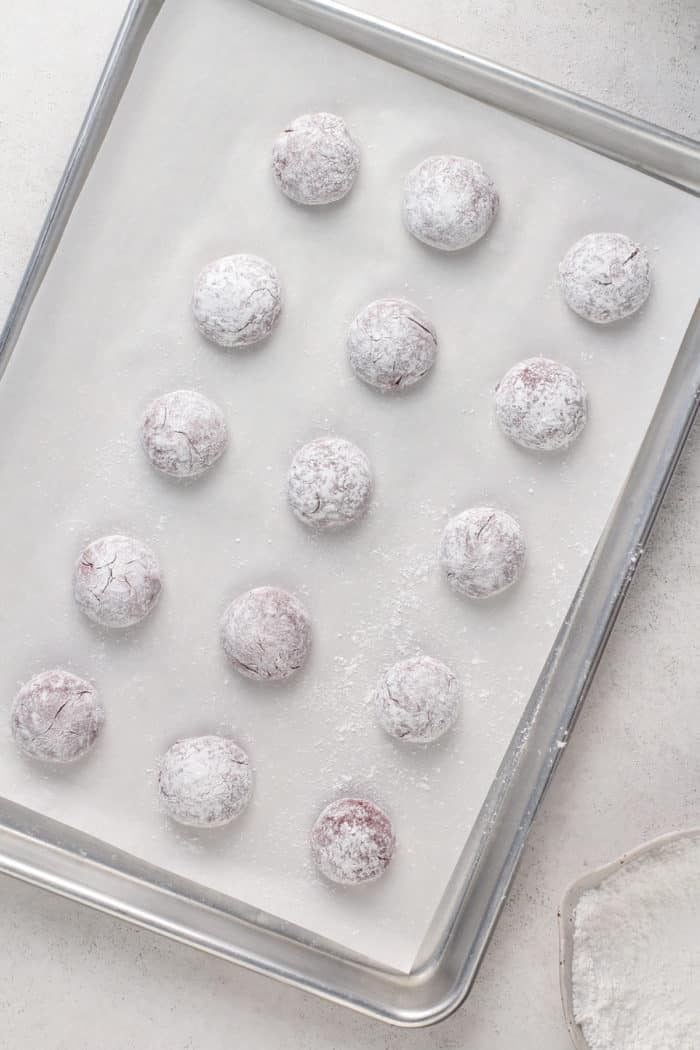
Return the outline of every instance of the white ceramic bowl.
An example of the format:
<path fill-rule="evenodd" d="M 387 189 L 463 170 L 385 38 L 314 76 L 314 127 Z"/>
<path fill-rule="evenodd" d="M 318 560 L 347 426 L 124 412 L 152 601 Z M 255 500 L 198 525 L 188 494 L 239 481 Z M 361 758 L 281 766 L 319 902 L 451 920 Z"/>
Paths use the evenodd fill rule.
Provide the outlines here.
<path fill-rule="evenodd" d="M 599 885 L 622 866 L 674 841 L 700 836 L 700 827 L 694 827 L 683 831 L 670 833 L 649 841 L 630 851 L 608 864 L 587 873 L 569 886 L 564 895 L 558 912 L 560 989 L 564 1015 L 568 1031 L 573 1044 L 579 1050 L 590 1050 L 581 1028 L 574 1019 L 573 1002 L 572 973 L 574 919 L 575 910 L 581 895 L 590 889 Z"/>

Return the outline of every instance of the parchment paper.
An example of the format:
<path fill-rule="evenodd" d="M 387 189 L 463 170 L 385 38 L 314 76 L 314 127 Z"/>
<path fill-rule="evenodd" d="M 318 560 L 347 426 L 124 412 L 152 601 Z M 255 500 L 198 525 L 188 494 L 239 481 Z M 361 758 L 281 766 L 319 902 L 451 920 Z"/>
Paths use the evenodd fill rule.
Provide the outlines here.
<path fill-rule="evenodd" d="M 0 792 L 170 869 L 276 913 L 388 964 L 408 969 L 650 419 L 698 293 L 698 203 L 687 195 L 243 2 L 168 0 L 149 41 L 0 388 L 2 541 Z M 247 814 L 228 828 L 198 833 L 179 830 L 158 811 L 155 777 L 158 757 L 178 736 L 230 732 L 250 751 L 256 772 L 256 796 Z M 404 174 L 424 156 L 448 151 L 480 160 L 501 190 L 502 209 L 488 237 L 464 253 L 444 255 L 418 245 L 402 228 L 398 207 Z M 46 770 L 17 756 L 8 727 L 10 703 L 21 681 L 55 664 L 96 679 L 109 716 L 103 738 L 89 759 L 65 771 Z M 503 439 L 492 419 L 491 389 L 511 363 L 539 352 L 561 359 L 579 371 L 590 394 L 590 424 L 570 454 L 539 459 Z M 303 596 L 314 619 L 314 653 L 307 670 L 286 686 L 255 686 L 229 669 L 218 645 L 218 619 L 227 602 L 248 586 L 279 584 Z M 283 321 L 269 342 L 247 352 L 221 352 L 198 337 L 188 313 L 194 276 L 212 258 L 238 251 L 258 252 L 280 268 L 285 297 Z M 331 431 L 357 442 L 372 458 L 377 493 L 369 519 L 347 534 L 311 537 L 286 509 L 283 488 L 288 462 L 302 442 Z M 636 318 L 611 328 L 590 326 L 567 311 L 556 285 L 557 262 L 573 241 L 591 230 L 620 230 L 648 246 L 655 276 L 651 300 Z M 118 530 L 151 542 L 165 567 L 161 605 L 143 625 L 123 633 L 104 633 L 82 618 L 70 598 L 71 567 L 85 541 Z M 355 379 L 345 361 L 347 324 L 368 301 L 387 294 L 411 298 L 432 316 L 441 349 L 433 376 L 402 397 L 381 397 Z M 499 600 L 472 604 L 451 594 L 436 565 L 436 544 L 448 515 L 482 501 L 502 506 L 521 519 L 530 552 L 523 580 Z M 270 143 L 292 117 L 322 108 L 344 114 L 362 148 L 362 173 L 349 199 L 330 208 L 300 209 L 280 195 L 270 173 Z M 376 728 L 365 697 L 386 664 L 420 650 L 445 661 L 459 674 L 465 693 L 462 722 L 444 742 L 422 752 L 395 744 Z M 192 485 L 157 477 L 137 444 L 138 417 L 150 397 L 178 387 L 195 387 L 223 404 L 233 445 L 211 475 Z M 383 881 L 354 891 L 336 890 L 318 879 L 308 863 L 307 830 L 324 804 L 348 791 L 369 795 L 392 814 L 399 842 L 395 862 Z"/>

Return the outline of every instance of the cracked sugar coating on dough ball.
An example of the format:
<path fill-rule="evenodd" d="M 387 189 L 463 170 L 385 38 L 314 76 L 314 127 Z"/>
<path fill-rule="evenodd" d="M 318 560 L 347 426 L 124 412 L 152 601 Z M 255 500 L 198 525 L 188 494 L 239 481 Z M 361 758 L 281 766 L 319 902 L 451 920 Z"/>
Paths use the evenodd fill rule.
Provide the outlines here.
<path fill-rule="evenodd" d="M 192 300 L 192 309 L 195 322 L 201 333 L 209 340 L 223 347 L 242 347 L 256 343 L 269 335 L 277 323 L 281 308 L 281 288 L 277 271 L 269 262 L 257 256 L 246 254 L 238 254 L 221 258 L 207 265 L 198 276 Z"/>
<path fill-rule="evenodd" d="M 571 445 L 583 430 L 587 419 L 587 397 L 585 388 L 576 373 L 566 365 L 543 357 L 534 357 L 518 363 L 508 371 L 495 390 L 494 401 L 496 417 L 504 433 L 519 445 L 529 449 L 545 451 L 555 451 L 564 449 Z"/>
<path fill-rule="evenodd" d="M 471 598 L 488 598 L 506 589 L 516 582 L 524 564 L 526 548 L 519 523 L 504 511 L 488 507 L 476 507 L 464 511 L 449 520 L 443 532 L 439 553 L 440 563 L 454 591 Z"/>
<path fill-rule="evenodd" d="M 96 689 L 92 683 L 64 670 L 57 669 L 43 672 L 35 676 L 21 688 L 13 703 L 11 715 L 11 728 L 16 745 L 23 754 L 34 759 L 60 764 L 73 762 L 83 757 L 94 745 L 104 722 L 104 709 Z"/>
<path fill-rule="evenodd" d="M 559 270 L 561 287 L 568 306 L 583 318 L 598 324 L 604 324 L 625 318 L 636 312 L 647 299 L 651 286 L 649 261 L 645 250 L 623 234 L 613 233 L 593 233 L 583 237 L 573 245 L 560 264 Z"/>
<path fill-rule="evenodd" d="M 136 539 L 121 535 L 111 535 L 95 540 L 84 549 L 75 565 L 73 576 L 73 594 L 78 607 L 95 623 L 112 628 L 126 628 L 143 620 L 157 603 L 161 590 L 161 570 L 155 555 L 151 549 Z"/>
<path fill-rule="evenodd" d="M 225 653 L 235 668 L 246 677 L 256 680 L 282 680 L 289 677 L 302 667 L 308 656 L 311 643 L 311 622 L 305 607 L 294 595 L 278 587 L 262 586 L 246 592 L 234 600 L 225 611 L 221 624 L 221 640 Z"/>
<path fill-rule="evenodd" d="M 324 112 L 299 116 L 280 134 L 273 145 L 273 173 L 278 184 L 285 195 L 297 203 L 307 205 L 321 205 L 334 202 L 346 196 L 352 187 L 359 169 L 360 152 L 343 119 L 335 115 Z"/>
<path fill-rule="evenodd" d="M 230 739 L 212 735 L 179 740 L 166 752 L 161 761 L 159 773 L 159 790 L 162 803 L 168 814 L 179 823 L 197 827 L 215 827 L 225 825 L 240 815 L 249 803 L 252 793 L 252 776 L 249 760 L 245 751 Z"/>
<path fill-rule="evenodd" d="M 405 182 L 403 201 L 403 218 L 408 231 L 420 241 L 432 247 L 448 251 L 460 250 L 478 241 L 489 229 L 499 206 L 499 197 L 492 179 L 477 162 L 456 156 L 430 156 L 410 172 Z"/>
<path fill-rule="evenodd" d="M 176 478 L 192 478 L 200 475 L 209 469 L 222 455 L 227 445 L 228 438 L 226 422 L 222 411 L 216 404 L 197 392 L 189 390 L 178 390 L 158 397 L 151 402 L 144 413 L 141 425 L 141 439 L 143 447 L 153 466 L 161 472 Z"/>
<path fill-rule="evenodd" d="M 429 743 L 438 739 L 452 727 L 459 713 L 460 701 L 460 691 L 457 678 L 447 666 L 428 656 L 422 655 L 397 662 L 382 675 L 375 689 L 373 697 L 380 725 L 391 736 L 413 743 Z"/>
<path fill-rule="evenodd" d="M 437 336 L 434 326 L 420 308 L 405 300 L 388 298 L 374 301 L 358 314 L 350 326 L 347 343 L 347 351 L 351 366 L 358 377 L 370 385 L 383 391 L 393 391 L 416 383 L 433 367 L 437 353 Z"/>
<path fill-rule="evenodd" d="M 305 524 L 320 530 L 340 528 L 360 519 L 366 512 L 372 492 L 372 475 L 369 460 L 363 451 L 345 439 L 333 437 L 317 439 L 303 446 L 294 457 L 287 477 L 287 491 L 289 503 L 295 515 Z"/>
<path fill-rule="evenodd" d="M 380 808 L 369 800 L 345 798 L 331 804 L 324 809 L 313 826 L 311 834 L 311 850 L 314 863 L 322 874 L 333 882 L 348 885 L 353 885 L 377 879 L 385 872 L 392 858 L 395 847 L 395 838 L 390 820 Z"/>

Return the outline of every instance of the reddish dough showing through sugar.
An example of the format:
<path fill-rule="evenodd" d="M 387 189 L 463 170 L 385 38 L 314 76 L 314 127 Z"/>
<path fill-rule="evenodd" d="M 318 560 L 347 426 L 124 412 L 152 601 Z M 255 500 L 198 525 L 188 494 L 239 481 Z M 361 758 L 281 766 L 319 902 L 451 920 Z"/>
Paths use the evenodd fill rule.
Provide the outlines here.
<path fill-rule="evenodd" d="M 395 391 L 418 382 L 433 367 L 437 354 L 437 336 L 434 326 L 420 308 L 406 300 L 389 298 L 374 301 L 358 314 L 350 326 L 347 342 L 348 359 L 355 374 L 366 383 L 382 391 Z"/>
<path fill-rule="evenodd" d="M 156 604 L 161 592 L 161 571 L 155 555 L 151 549 L 138 540 L 122 535 L 111 535 L 94 541 L 83 550 L 75 566 L 73 576 L 73 595 L 78 606 L 89 618 L 100 625 L 112 628 L 125 628 L 137 623 L 146 617 Z"/>
<path fill-rule="evenodd" d="M 497 419 L 504 433 L 519 445 L 529 449 L 543 451 L 557 451 L 569 447 L 582 432 L 587 420 L 587 395 L 581 380 L 568 366 L 544 357 L 534 357 L 521 362 L 509 370 L 496 388 L 494 402 Z"/>
<path fill-rule="evenodd" d="M 315 865 L 324 876 L 333 882 L 346 885 L 354 885 L 375 880 L 385 872 L 391 861 L 395 847 L 395 838 L 390 820 L 382 810 L 372 802 L 364 799 L 344 798 L 329 805 L 322 811 L 311 832 L 311 851 Z"/>
<path fill-rule="evenodd" d="M 372 493 L 372 476 L 369 462 L 363 451 L 350 442 L 340 438 L 323 438 L 309 443 L 301 448 L 292 461 L 287 480 L 287 491 L 289 503 L 294 513 L 304 524 L 320 530 L 344 527 L 361 518 L 366 511 Z"/>
<path fill-rule="evenodd" d="M 199 827 L 216 827 L 225 825 L 240 815 L 249 803 L 252 792 L 252 776 L 249 760 L 245 751 L 230 739 L 213 735 L 178 740 L 164 755 L 159 769 L 159 791 L 163 807 L 172 818 L 182 824 Z"/>
<path fill-rule="evenodd" d="M 479 163 L 465 158 L 447 155 L 428 157 L 409 173 L 404 186 L 403 207 L 404 222 L 410 233 L 422 242 L 432 247 L 448 251 L 460 250 L 476 242 L 489 230 L 499 206 L 499 196 L 492 179 Z"/>
<path fill-rule="evenodd" d="M 273 145 L 272 155 L 274 176 L 283 193 L 297 203 L 305 205 L 322 205 L 332 203 L 346 196 L 352 187 L 359 169 L 360 157 L 359 149 L 342 118 L 330 113 L 321 112 L 299 116 L 280 134 Z"/>
<path fill-rule="evenodd" d="M 644 304 L 651 290 L 650 267 L 646 250 L 626 236 L 616 233 L 593 233 L 585 236 L 575 243 L 567 253 L 559 267 L 560 282 L 567 305 L 583 318 L 597 324 L 607 324 L 632 315 Z"/>
<path fill-rule="evenodd" d="M 521 529 L 517 521 L 504 511 L 489 507 L 476 507 L 467 510 L 449 520 L 443 533 L 439 553 L 440 563 L 454 591 L 471 598 L 487 598 L 497 594 L 514 584 L 520 575 L 525 559 L 526 549 Z"/>
<path fill-rule="evenodd" d="M 210 468 L 220 457 L 226 448 L 228 437 L 225 419 L 222 411 L 216 404 L 197 392 L 189 390 L 178 390 L 158 397 L 148 405 L 143 417 L 141 427 L 141 440 L 145 452 L 154 467 L 161 472 L 176 478 L 190 478 L 199 476 Z"/>
<path fill-rule="evenodd" d="M 382 675 L 375 689 L 373 699 L 379 722 L 383 729 L 393 737 L 412 743 L 429 743 L 438 739 L 450 729 L 458 717 L 460 702 L 460 691 L 457 678 L 447 666 L 428 656 L 422 655 L 397 662 Z"/>
<path fill-rule="evenodd" d="M 250 254 L 236 254 L 213 261 L 200 272 L 195 285 L 192 302 L 192 310 L 195 323 L 204 337 L 222 347 L 245 347 L 266 338 L 277 324 L 281 309 L 281 289 L 279 277 L 274 267 L 264 259 Z"/>
<path fill-rule="evenodd" d="M 282 680 L 289 677 L 302 667 L 308 656 L 311 644 L 311 623 L 306 609 L 295 596 L 280 588 L 264 586 L 246 592 L 234 600 L 225 611 L 221 624 L 221 640 L 224 651 L 235 668 L 246 677 L 256 680 Z"/>
<path fill-rule="evenodd" d="M 28 757 L 58 764 L 71 763 L 83 757 L 94 745 L 104 722 L 104 709 L 96 689 L 92 683 L 64 670 L 57 669 L 43 672 L 35 676 L 21 688 L 14 701 L 11 716 L 11 726 L 14 739 L 20 751 Z"/>

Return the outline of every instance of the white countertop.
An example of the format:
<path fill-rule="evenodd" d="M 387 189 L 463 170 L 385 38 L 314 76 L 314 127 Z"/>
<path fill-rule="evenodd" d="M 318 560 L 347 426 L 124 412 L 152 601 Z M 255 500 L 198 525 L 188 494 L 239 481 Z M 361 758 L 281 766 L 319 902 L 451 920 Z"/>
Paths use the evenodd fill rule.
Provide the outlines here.
<path fill-rule="evenodd" d="M 697 713 L 700 642 L 696 612 L 700 581 L 700 439 L 696 431 L 687 449 L 576 730 L 531 835 L 523 863 L 471 997 L 459 1013 L 435 1029 L 418 1032 L 395 1031 L 13 881 L 0 879 L 0 1050 L 43 1047 L 49 1050 L 214 1050 L 233 1043 L 273 1050 L 388 1047 L 568 1050 L 558 995 L 556 908 L 566 884 L 583 871 L 654 835 L 700 822 L 700 720 Z M 357 5 L 690 135 L 700 135 L 700 17 L 692 0 L 557 0 L 471 0 L 359 0 Z M 3 32 L 0 42 L 0 311 L 6 312 L 123 9 L 125 0 L 66 0 L 53 6 L 33 0 L 2 0 Z"/>

